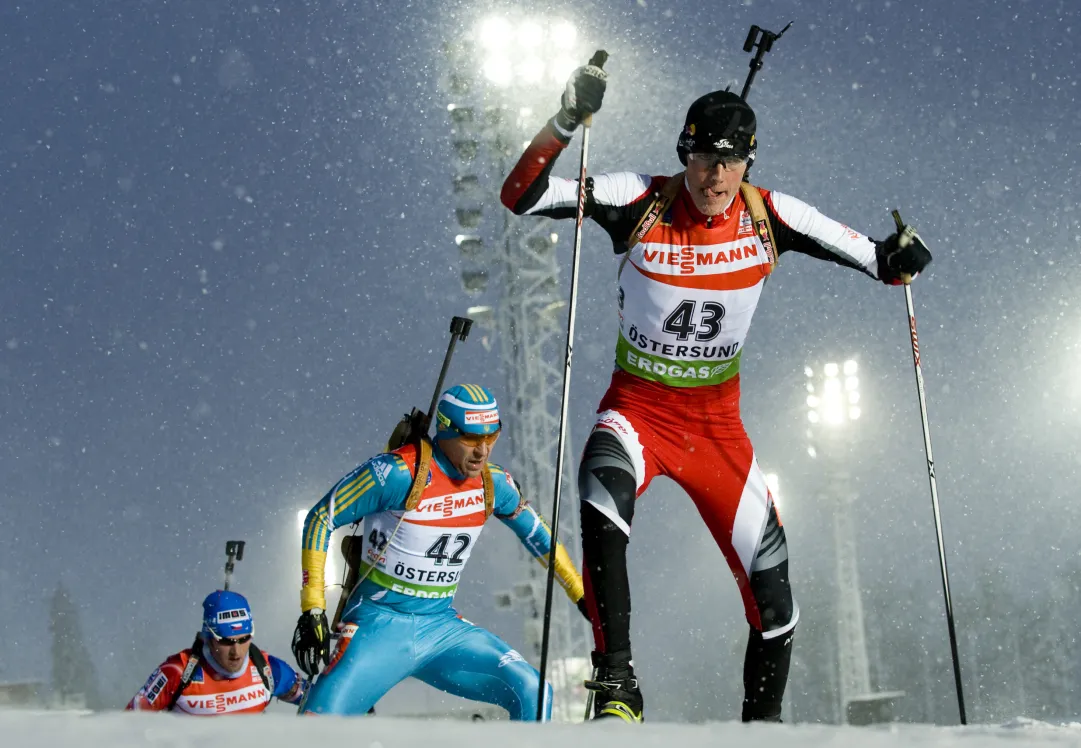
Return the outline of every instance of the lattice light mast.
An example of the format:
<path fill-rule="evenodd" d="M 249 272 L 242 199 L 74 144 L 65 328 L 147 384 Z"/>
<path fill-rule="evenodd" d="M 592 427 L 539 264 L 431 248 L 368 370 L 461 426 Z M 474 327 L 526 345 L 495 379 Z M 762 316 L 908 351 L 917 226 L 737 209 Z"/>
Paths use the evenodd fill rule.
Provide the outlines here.
<path fill-rule="evenodd" d="M 857 543 L 853 520 L 855 494 L 848 468 L 851 458 L 851 448 L 856 435 L 855 423 L 861 416 L 858 367 L 856 360 L 847 360 L 841 366 L 831 361 L 816 370 L 809 366 L 805 367 L 807 416 L 811 426 L 812 443 L 807 447 L 810 456 L 826 463 L 828 503 L 833 507 L 837 606 L 837 626 L 841 712 L 847 713 L 850 703 L 871 693 L 869 666 L 863 611 L 859 585 Z"/>
<path fill-rule="evenodd" d="M 533 112 L 551 109 L 562 83 L 587 56 L 572 25 L 565 21 L 488 17 L 446 48 L 450 68 L 447 82 L 454 154 L 455 241 L 461 260 L 461 286 L 474 302 L 468 312 L 485 331 L 485 340 L 497 343 L 505 382 L 500 396 L 511 454 L 511 467 L 525 495 L 549 517 L 555 469 L 565 336 L 565 290 L 560 288 L 558 237 L 550 220 L 515 216 L 501 206 L 498 193 L 504 178 L 541 121 Z M 581 684 L 591 642 L 587 623 L 557 594 L 553 608 L 550 638 L 551 681 L 556 691 L 553 719 L 563 721 L 581 719 L 584 694 Z M 525 607 L 527 659 L 539 663 L 545 577 L 542 567 L 528 559 L 528 577 L 514 585 L 513 591 L 496 596 L 501 604 Z M 578 562 L 578 508 L 561 512 L 559 535 Z M 565 485 L 576 486 L 575 476 L 567 474 Z M 570 471 L 574 460 L 564 460 Z"/>

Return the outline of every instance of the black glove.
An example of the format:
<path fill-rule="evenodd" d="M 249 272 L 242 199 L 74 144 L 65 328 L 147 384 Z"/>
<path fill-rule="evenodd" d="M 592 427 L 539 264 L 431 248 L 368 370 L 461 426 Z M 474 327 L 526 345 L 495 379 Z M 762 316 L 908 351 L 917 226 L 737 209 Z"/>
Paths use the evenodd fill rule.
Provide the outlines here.
<path fill-rule="evenodd" d="M 584 596 L 578 600 L 576 605 L 581 614 L 585 617 L 587 621 L 592 622 L 586 603 L 586 599 Z"/>
<path fill-rule="evenodd" d="M 885 283 L 896 284 L 902 282 L 901 275 L 914 276 L 925 268 L 932 260 L 930 252 L 919 236 L 911 226 L 906 226 L 903 230 L 893 234 L 877 246 L 879 276 Z"/>
<path fill-rule="evenodd" d="M 600 67 L 593 65 L 586 65 L 576 69 L 569 78 L 561 100 L 561 108 L 556 117 L 557 124 L 566 131 L 574 131 L 586 116 L 600 110 L 606 87 L 607 73 Z"/>
<path fill-rule="evenodd" d="M 292 651 L 300 669 L 310 678 L 314 678 L 320 671 L 320 660 L 325 667 L 329 662 L 330 629 L 324 610 L 317 608 L 313 608 L 300 616 L 292 639 Z"/>

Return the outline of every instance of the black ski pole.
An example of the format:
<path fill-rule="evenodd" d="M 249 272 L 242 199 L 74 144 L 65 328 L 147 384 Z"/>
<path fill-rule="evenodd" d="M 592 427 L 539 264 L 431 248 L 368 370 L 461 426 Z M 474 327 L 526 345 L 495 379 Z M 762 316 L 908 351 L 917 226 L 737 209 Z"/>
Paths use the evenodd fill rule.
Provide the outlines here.
<path fill-rule="evenodd" d="M 587 114 L 582 121 L 583 135 L 578 186 L 575 234 L 572 261 L 571 285 L 568 316 L 568 326 L 557 446 L 556 469 L 551 527 L 550 548 L 548 560 L 539 675 L 540 679 L 538 696 L 537 721 L 541 722 L 544 716 L 546 689 L 546 675 L 559 521 L 562 480 L 569 400 L 569 392 L 577 298 L 579 264 L 585 203 L 586 175 L 590 131 L 592 122 L 592 114 Z M 606 51 L 597 49 L 588 64 L 602 68 L 609 56 Z"/>
<path fill-rule="evenodd" d="M 242 561 L 245 541 L 226 541 L 226 550 L 227 560 L 225 565 L 224 584 L 224 590 L 230 590 L 231 577 L 234 570 L 234 561 Z"/>
<path fill-rule="evenodd" d="M 967 724 L 957 640 L 943 535 L 934 463 L 930 438 L 925 391 L 917 333 L 914 305 L 911 290 L 912 276 L 902 275 L 908 315 L 911 346 L 919 400 L 930 489 L 936 533 L 951 652 L 961 725 Z M 909 226 L 905 225 L 898 211 L 894 209 L 892 213 L 899 234 L 898 245 L 904 248 L 916 232 Z"/>
<path fill-rule="evenodd" d="M 791 26 L 793 22 L 789 22 L 778 34 L 764 29 L 756 25 L 751 26 L 743 47 L 744 51 L 749 53 L 757 47 L 757 51 L 749 64 L 750 70 L 740 95 L 745 102 L 751 86 L 757 72 L 762 68 L 764 55 L 771 50 L 773 42 L 779 39 Z"/>

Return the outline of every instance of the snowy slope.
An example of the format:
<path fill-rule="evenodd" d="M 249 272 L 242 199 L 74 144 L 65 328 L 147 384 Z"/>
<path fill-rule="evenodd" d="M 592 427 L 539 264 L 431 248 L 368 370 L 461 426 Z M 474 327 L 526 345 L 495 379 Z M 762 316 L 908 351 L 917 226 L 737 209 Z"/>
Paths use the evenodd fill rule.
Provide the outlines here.
<path fill-rule="evenodd" d="M 479 723 L 385 718 L 299 718 L 283 715 L 225 719 L 197 719 L 160 715 L 109 713 L 85 716 L 61 713 L 0 712 L 0 743 L 4 748 L 68 746 L 103 748 L 133 748 L 145 746 L 168 746 L 172 748 L 204 748 L 208 745 L 255 746 L 262 748 L 295 748 L 299 745 L 348 746 L 352 748 L 430 748 L 436 739 L 441 748 L 460 746 L 464 748 L 540 748 L 617 745 L 621 748 L 680 748 L 757 745 L 782 745 L 788 748 L 895 748 L 904 747 L 1021 748 L 1027 746 L 1081 746 L 1081 724 L 1062 727 L 1024 720 L 1009 725 L 950 728 L 906 724 L 877 728 L 863 728 L 808 725 L 742 725 L 734 722 L 703 725 L 646 724 L 638 728 L 607 723 L 602 725 L 531 725 L 502 722 Z"/>

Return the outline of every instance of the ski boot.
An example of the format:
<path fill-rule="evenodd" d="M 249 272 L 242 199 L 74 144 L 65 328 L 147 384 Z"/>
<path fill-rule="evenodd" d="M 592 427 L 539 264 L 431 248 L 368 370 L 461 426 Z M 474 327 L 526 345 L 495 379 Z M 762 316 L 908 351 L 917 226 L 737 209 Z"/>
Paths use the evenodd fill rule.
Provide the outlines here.
<path fill-rule="evenodd" d="M 607 654 L 593 651 L 594 680 L 585 681 L 585 687 L 594 693 L 594 712 L 593 719 L 617 718 L 629 723 L 639 723 L 643 721 L 643 701 L 633 669 L 629 650 Z"/>

